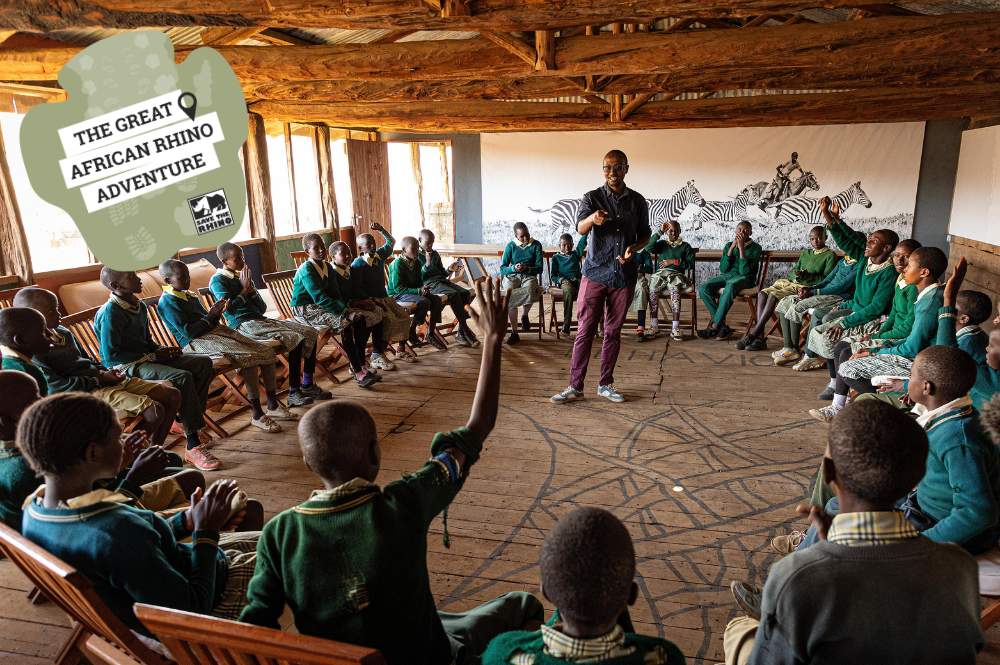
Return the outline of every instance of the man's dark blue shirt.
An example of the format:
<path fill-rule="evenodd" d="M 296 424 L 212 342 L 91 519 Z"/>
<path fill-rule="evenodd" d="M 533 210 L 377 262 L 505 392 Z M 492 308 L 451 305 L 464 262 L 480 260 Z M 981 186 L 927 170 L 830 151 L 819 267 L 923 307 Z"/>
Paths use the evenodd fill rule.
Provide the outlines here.
<path fill-rule="evenodd" d="M 627 247 L 649 239 L 652 234 L 649 222 L 648 206 L 644 196 L 626 187 L 620 198 L 606 184 L 599 188 L 588 192 L 583 197 L 578 215 L 578 223 L 597 210 L 605 210 L 613 219 L 600 226 L 594 224 L 589 232 L 587 255 L 583 265 L 583 274 L 587 279 L 612 288 L 626 288 L 634 286 L 637 282 L 638 264 L 634 259 L 623 265 L 617 260 L 617 256 L 624 256 Z"/>

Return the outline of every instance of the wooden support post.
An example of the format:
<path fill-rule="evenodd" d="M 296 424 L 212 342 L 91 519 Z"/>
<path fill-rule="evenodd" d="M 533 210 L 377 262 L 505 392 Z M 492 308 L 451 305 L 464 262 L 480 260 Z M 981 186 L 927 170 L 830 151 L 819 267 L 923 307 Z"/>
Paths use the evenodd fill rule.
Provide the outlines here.
<path fill-rule="evenodd" d="M 520 38 L 509 33 L 484 30 L 480 32 L 480 36 L 485 38 L 493 42 L 524 61 L 533 66 L 537 65 L 538 58 L 536 49 Z"/>
<path fill-rule="evenodd" d="M 261 257 L 262 271 L 266 273 L 278 272 L 275 244 L 275 229 L 271 196 L 271 189 L 264 120 L 259 114 L 251 112 L 249 116 L 249 132 L 247 141 L 244 145 L 244 161 L 248 182 L 248 204 L 250 211 L 250 219 L 251 235 L 265 241 L 261 246 Z"/>
<path fill-rule="evenodd" d="M 410 153 L 410 159 L 412 172 L 416 186 L 418 207 L 420 211 L 421 224 L 421 228 L 427 228 L 423 199 L 422 172 L 420 162 L 419 143 L 409 143 Z"/>
<path fill-rule="evenodd" d="M 616 94 L 611 96 L 611 122 L 621 122 L 622 120 L 623 96 Z"/>
<path fill-rule="evenodd" d="M 623 30 L 623 24 L 621 23 L 613 23 L 612 26 L 612 33 L 616 35 L 618 34 L 622 34 Z"/>
<path fill-rule="evenodd" d="M 591 36 L 600 34 L 600 30 L 601 26 L 597 25 L 586 26 L 586 35 Z"/>
<path fill-rule="evenodd" d="M 330 131 L 328 126 L 315 126 L 313 130 L 314 154 L 316 161 L 318 188 L 320 196 L 320 206 L 324 221 L 324 228 L 334 229 L 339 237 L 340 226 L 334 180 L 330 142 Z"/>
<path fill-rule="evenodd" d="M 34 284 L 33 272 L 28 244 L 12 181 L 2 133 L 0 133 L 0 273 L 18 276 L 24 286 Z"/>
<path fill-rule="evenodd" d="M 442 142 L 439 146 L 441 165 L 444 178 L 446 198 L 449 203 L 453 202 L 451 191 L 451 182 L 447 156 L 447 147 Z"/>
<path fill-rule="evenodd" d="M 472 17 L 471 7 L 462 0 L 441 0 L 441 18 Z"/>
<path fill-rule="evenodd" d="M 654 95 L 654 93 L 642 93 L 644 94 L 634 95 L 622 109 L 621 112 L 621 120 L 623 121 L 635 111 L 651 99 Z"/>
<path fill-rule="evenodd" d="M 555 59 L 555 32 L 551 30 L 535 31 L 535 42 L 536 58 L 535 69 L 539 71 L 552 71 L 557 69 Z"/>
<path fill-rule="evenodd" d="M 297 205 L 297 199 L 294 172 L 293 153 L 291 137 L 291 123 L 285 122 L 283 126 L 287 168 L 290 206 L 295 232 L 299 232 L 299 223 Z"/>

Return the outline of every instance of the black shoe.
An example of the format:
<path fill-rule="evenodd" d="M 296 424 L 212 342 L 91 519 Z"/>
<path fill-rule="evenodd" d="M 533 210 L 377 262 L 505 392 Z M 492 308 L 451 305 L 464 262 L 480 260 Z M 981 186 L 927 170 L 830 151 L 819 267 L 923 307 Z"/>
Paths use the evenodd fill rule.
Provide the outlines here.
<path fill-rule="evenodd" d="M 358 385 L 362 388 L 369 388 L 379 381 L 379 377 L 375 374 L 367 373 L 362 378 L 357 380 Z"/>
<path fill-rule="evenodd" d="M 516 332 L 511 332 L 510 335 L 506 341 L 506 345 L 513 345 L 519 342 L 520 340 L 519 334 Z"/>
<path fill-rule="evenodd" d="M 640 331 L 638 331 L 636 335 L 636 342 L 638 343 L 642 343 L 646 341 L 646 338 L 644 332 Z"/>
<path fill-rule="evenodd" d="M 735 344 L 736 350 L 743 350 L 747 348 L 749 344 L 753 342 L 755 338 L 751 335 L 747 335 Z"/>
<path fill-rule="evenodd" d="M 321 388 L 315 382 L 306 386 L 305 384 L 299 389 L 302 394 L 315 400 L 327 400 L 332 399 L 333 396 L 331 392 Z"/>
<path fill-rule="evenodd" d="M 751 351 L 762 351 L 767 349 L 767 342 L 766 338 L 754 338 L 751 343 L 746 346 L 746 350 Z"/>
<path fill-rule="evenodd" d="M 568 336 L 571 334 L 571 330 L 568 326 L 564 326 L 561 330 L 561 334 L 564 335 Z"/>
<path fill-rule="evenodd" d="M 710 327 L 705 329 L 696 331 L 697 336 L 702 339 L 708 339 L 714 337 L 718 334 L 718 330 L 715 328 L 710 326 Z"/>
<path fill-rule="evenodd" d="M 531 327 L 530 319 L 529 319 L 528 315 L 522 315 L 520 323 L 521 330 L 526 332 L 530 331 Z"/>
<path fill-rule="evenodd" d="M 294 407 L 305 406 L 313 404 L 314 402 L 313 398 L 304 394 L 300 389 L 295 391 L 289 391 L 286 401 L 289 407 Z"/>
<path fill-rule="evenodd" d="M 727 339 L 735 332 L 735 330 L 724 324 L 718 329 L 716 340 L 721 341 Z"/>

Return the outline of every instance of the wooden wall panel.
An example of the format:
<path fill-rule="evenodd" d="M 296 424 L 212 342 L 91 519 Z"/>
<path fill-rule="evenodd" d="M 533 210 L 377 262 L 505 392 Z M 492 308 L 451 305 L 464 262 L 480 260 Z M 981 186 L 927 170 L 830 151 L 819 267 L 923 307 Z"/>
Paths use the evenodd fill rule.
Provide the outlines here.
<path fill-rule="evenodd" d="M 29 249 L 8 165 L 2 134 L 0 134 L 0 274 L 16 275 L 20 278 L 22 286 L 34 284 L 34 279 Z"/>
<path fill-rule="evenodd" d="M 989 295 L 993 304 L 993 311 L 990 317 L 982 326 L 985 330 L 990 330 L 994 327 L 992 321 L 997 312 L 997 305 L 1000 300 L 1000 246 L 994 245 L 953 235 L 950 247 L 949 268 L 947 275 L 943 279 L 949 275 L 955 264 L 964 256 L 969 264 L 969 268 L 963 284 L 963 289 L 977 290 Z"/>
<path fill-rule="evenodd" d="M 352 195 L 355 217 L 353 224 L 357 230 L 357 234 L 368 233 L 372 222 L 378 222 L 391 232 L 391 218 L 387 144 L 381 141 L 364 141 L 348 139 L 346 143 L 352 189 Z"/>

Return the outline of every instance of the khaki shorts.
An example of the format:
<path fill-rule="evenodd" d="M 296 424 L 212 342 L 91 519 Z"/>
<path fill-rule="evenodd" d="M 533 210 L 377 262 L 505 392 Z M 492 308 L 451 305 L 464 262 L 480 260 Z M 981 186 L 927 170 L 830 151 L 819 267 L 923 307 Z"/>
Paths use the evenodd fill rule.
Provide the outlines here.
<path fill-rule="evenodd" d="M 156 513 L 161 517 L 166 519 L 190 507 L 190 502 L 184 495 L 183 490 L 177 481 L 170 476 L 142 485 L 143 493 L 138 502 L 142 508 Z"/>
<path fill-rule="evenodd" d="M 91 394 L 110 404 L 114 409 L 127 412 L 129 416 L 137 416 L 151 406 L 155 402 L 146 395 L 160 385 L 137 378 L 128 378 L 119 384 L 100 388 L 93 390 Z"/>

